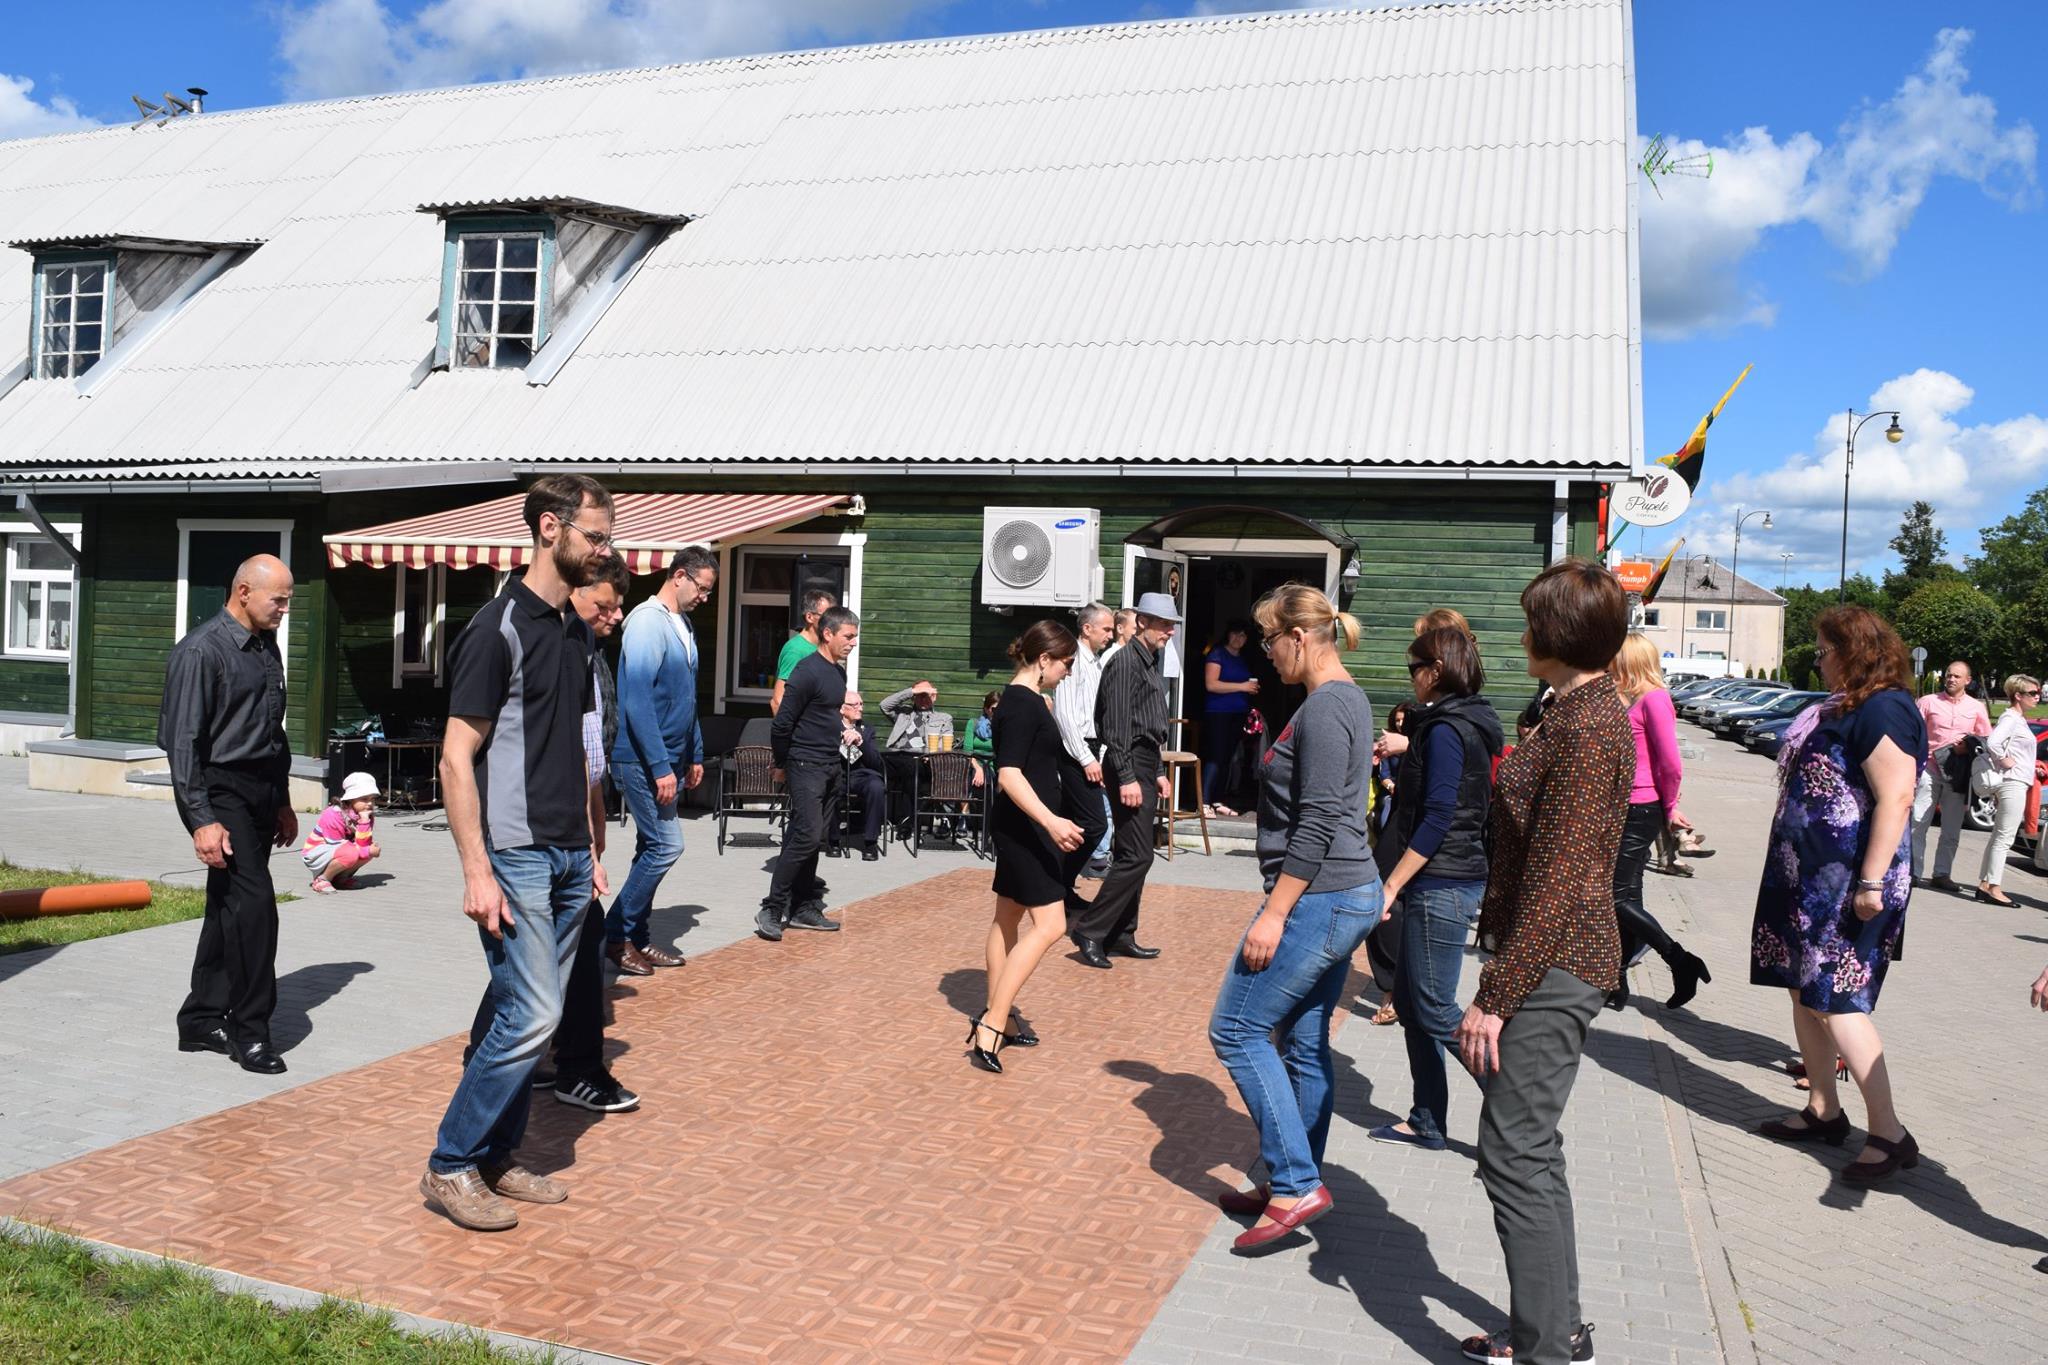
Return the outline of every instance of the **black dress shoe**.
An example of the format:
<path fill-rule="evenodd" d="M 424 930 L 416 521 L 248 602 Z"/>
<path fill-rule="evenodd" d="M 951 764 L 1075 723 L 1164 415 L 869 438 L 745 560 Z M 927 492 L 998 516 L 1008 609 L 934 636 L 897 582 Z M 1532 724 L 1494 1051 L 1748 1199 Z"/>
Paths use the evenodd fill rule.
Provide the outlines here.
<path fill-rule="evenodd" d="M 846 852 L 842 845 L 829 845 L 823 851 L 825 857 L 837 859 L 846 857 Z"/>
<path fill-rule="evenodd" d="M 1161 950 L 1154 947 L 1146 947 L 1138 945 L 1133 938 L 1127 938 L 1108 944 L 1107 950 L 1109 954 L 1143 960 L 1157 959 L 1161 954 Z"/>
<path fill-rule="evenodd" d="M 871 862 L 880 860 L 881 854 L 877 846 L 873 844 L 863 846 L 861 857 L 864 862 Z"/>
<path fill-rule="evenodd" d="M 209 1052 L 225 1055 L 232 1055 L 232 1045 L 224 1027 L 217 1026 L 196 1034 L 180 1034 L 178 1050 L 182 1052 Z"/>
<path fill-rule="evenodd" d="M 1075 936 L 1073 940 L 1081 962 L 1085 965 L 1100 969 L 1110 969 L 1112 966 L 1101 944 L 1095 941 Z"/>
<path fill-rule="evenodd" d="M 245 1070 L 261 1074 L 281 1074 L 287 1070 L 286 1064 L 271 1048 L 270 1043 L 236 1044 L 232 1043 L 229 1055 Z"/>
<path fill-rule="evenodd" d="M 1796 1127 L 1786 1120 L 1770 1120 L 1761 1125 L 1757 1130 L 1761 1135 L 1781 1141 L 1798 1143 L 1802 1142 L 1819 1141 L 1835 1147 L 1841 1147 L 1850 1131 L 1850 1125 L 1845 1112 L 1840 1112 L 1831 1120 L 1821 1120 L 1808 1108 L 1793 1116 L 1802 1120 L 1801 1125 Z"/>

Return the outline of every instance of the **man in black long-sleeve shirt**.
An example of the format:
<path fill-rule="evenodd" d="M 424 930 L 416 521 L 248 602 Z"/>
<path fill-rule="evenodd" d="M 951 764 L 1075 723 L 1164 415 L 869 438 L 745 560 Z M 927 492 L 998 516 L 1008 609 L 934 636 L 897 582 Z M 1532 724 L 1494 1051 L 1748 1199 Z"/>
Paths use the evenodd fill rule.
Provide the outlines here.
<path fill-rule="evenodd" d="M 272 847 L 294 843 L 299 828 L 287 792 L 290 759 L 284 729 L 286 683 L 275 633 L 290 604 L 294 584 L 288 568 L 275 556 L 259 555 L 238 567 L 223 611 L 185 635 L 170 652 L 157 740 L 169 757 L 174 797 L 199 859 L 208 867 L 206 908 L 186 999 L 178 1014 L 179 1050 L 222 1052 L 253 1073 L 276 1074 L 287 1070 L 270 1045 L 269 1027 L 276 1000 L 275 956 L 278 920 L 268 858 Z"/>
<path fill-rule="evenodd" d="M 1110 968 L 1110 954 L 1140 959 L 1158 957 L 1159 949 L 1140 946 L 1134 939 L 1141 898 L 1152 861 L 1157 800 L 1168 797 L 1170 786 L 1161 771 L 1160 755 L 1166 739 L 1169 705 L 1159 654 L 1178 629 L 1179 615 L 1172 597 L 1162 593 L 1146 593 L 1138 600 L 1137 635 L 1105 663 L 1096 701 L 1097 736 L 1102 745 L 1103 778 L 1112 795 L 1112 865 L 1091 904 L 1069 893 L 1069 924 L 1081 961 L 1090 967 Z"/>
<path fill-rule="evenodd" d="M 786 927 L 836 932 L 841 926 L 824 915 L 823 891 L 815 872 L 824 835 L 827 800 L 842 765 L 839 749 L 843 727 L 841 712 L 848 691 L 845 663 L 858 642 L 859 618 L 849 609 L 834 606 L 819 618 L 820 650 L 802 661 L 790 675 L 771 726 L 771 749 L 776 769 L 783 779 L 789 803 L 789 815 L 770 887 L 757 915 L 756 932 L 759 937 L 779 942 Z"/>

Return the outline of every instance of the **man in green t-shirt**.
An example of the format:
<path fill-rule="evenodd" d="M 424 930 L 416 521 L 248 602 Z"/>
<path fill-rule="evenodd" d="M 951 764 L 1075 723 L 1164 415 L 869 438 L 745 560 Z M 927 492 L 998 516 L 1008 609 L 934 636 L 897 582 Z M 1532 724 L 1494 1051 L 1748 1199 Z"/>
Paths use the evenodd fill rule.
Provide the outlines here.
<path fill-rule="evenodd" d="M 802 630 L 786 641 L 778 656 L 777 675 L 770 699 L 771 714 L 778 712 L 787 681 L 797 666 L 810 655 L 819 651 L 818 627 L 822 614 L 838 604 L 832 592 L 813 588 L 805 594 L 802 604 L 804 623 Z"/>

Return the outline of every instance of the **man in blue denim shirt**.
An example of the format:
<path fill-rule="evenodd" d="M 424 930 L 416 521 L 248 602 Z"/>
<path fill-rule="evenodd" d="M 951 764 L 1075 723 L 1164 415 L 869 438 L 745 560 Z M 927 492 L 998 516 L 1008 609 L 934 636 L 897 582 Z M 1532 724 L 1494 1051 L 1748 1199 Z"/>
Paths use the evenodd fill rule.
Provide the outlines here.
<path fill-rule="evenodd" d="M 612 501 L 604 487 L 582 475 L 550 475 L 535 481 L 523 511 L 536 540 L 529 565 L 458 637 L 451 652 L 449 714 L 440 771 L 447 818 L 462 862 L 465 914 L 477 923 L 490 971 L 490 1020 L 449 1103 L 419 1189 L 459 1226 L 477 1230 L 506 1230 L 519 1221 L 506 1199 L 555 1204 L 568 1196 L 561 1182 L 526 1171 L 512 1160 L 527 1125 L 532 1074 L 562 1016 L 563 990 L 587 907 L 609 887 L 594 858 L 582 720 L 592 703 L 592 634 L 567 602 L 610 552 Z"/>
<path fill-rule="evenodd" d="M 686 959 L 651 943 L 649 920 L 654 894 L 684 848 L 678 809 L 681 791 L 698 787 L 703 776 L 703 741 L 697 713 L 698 645 L 687 614 L 711 596 L 717 581 L 716 559 L 703 547 L 688 547 L 675 554 L 660 590 L 630 613 L 623 632 L 618 688 L 621 721 L 612 751 L 612 773 L 636 825 L 634 863 L 606 919 L 607 955 L 622 974 L 649 975 L 658 967 L 681 967 Z"/>

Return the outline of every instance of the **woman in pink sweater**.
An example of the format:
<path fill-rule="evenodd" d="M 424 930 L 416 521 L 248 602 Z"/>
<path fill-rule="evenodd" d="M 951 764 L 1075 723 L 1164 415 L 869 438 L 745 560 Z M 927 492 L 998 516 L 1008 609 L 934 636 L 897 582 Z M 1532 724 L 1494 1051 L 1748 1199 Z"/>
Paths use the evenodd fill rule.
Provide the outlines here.
<path fill-rule="evenodd" d="M 1608 1000 L 1608 1007 L 1619 1010 L 1628 1000 L 1626 969 L 1653 948 L 1664 960 L 1673 977 L 1674 990 L 1665 1007 L 1677 1008 L 1692 1000 L 1700 983 L 1712 981 L 1706 964 L 1675 941 L 1646 909 L 1643 898 L 1644 873 L 1652 847 L 1665 831 L 1691 828 L 1677 805 L 1683 769 L 1677 741 L 1675 710 L 1662 676 L 1656 647 L 1643 635 L 1631 634 L 1608 667 L 1628 711 L 1636 752 L 1636 775 L 1614 875 L 1613 896 L 1622 939 L 1624 971 L 1622 981 Z"/>

